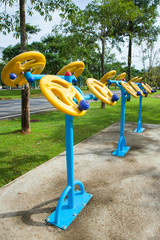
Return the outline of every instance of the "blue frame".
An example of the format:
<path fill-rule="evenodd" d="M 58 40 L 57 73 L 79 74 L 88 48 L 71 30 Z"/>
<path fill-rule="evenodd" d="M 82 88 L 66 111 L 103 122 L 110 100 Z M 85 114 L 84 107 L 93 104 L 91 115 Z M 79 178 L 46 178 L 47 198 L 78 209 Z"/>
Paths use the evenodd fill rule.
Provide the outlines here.
<path fill-rule="evenodd" d="M 83 183 L 74 179 L 74 164 L 73 141 L 73 121 L 74 117 L 69 115 L 65 114 L 65 124 L 66 146 L 66 152 L 67 174 L 67 186 L 62 193 L 59 199 L 56 209 L 45 221 L 60 228 L 64 230 L 66 230 L 68 227 L 80 212 L 90 200 L 93 196 L 90 194 L 85 192 L 85 189 Z M 24 75 L 27 81 L 29 82 L 33 82 L 36 80 L 40 80 L 45 75 L 31 74 L 31 72 L 26 72 Z M 62 76 L 56 75 L 59 77 L 71 83 L 76 79 L 74 75 L 70 76 Z M 96 97 L 93 95 L 84 95 L 85 99 L 93 99 Z M 76 185 L 80 186 L 80 190 L 75 190 Z M 77 87 L 76 88 L 83 94 L 81 90 Z"/>
<path fill-rule="evenodd" d="M 133 131 L 136 133 L 141 133 L 146 129 L 142 127 L 142 119 L 141 121 L 142 115 L 142 101 L 143 97 L 144 96 L 140 95 L 139 102 L 139 112 L 138 119 L 137 128 Z M 143 91 L 143 88 L 141 84 L 140 83 L 136 83 L 141 90 Z"/>
<path fill-rule="evenodd" d="M 66 230 L 68 227 L 80 212 L 90 200 L 93 196 L 90 194 L 85 192 L 85 189 L 83 183 L 79 181 L 74 181 L 74 164 L 73 143 L 73 119 L 75 118 L 66 114 L 65 117 L 65 122 L 66 144 L 66 151 L 67 173 L 67 186 L 62 193 L 62 194 L 58 202 L 56 209 L 46 220 L 47 222 L 52 224 L 64 230 Z M 80 189 L 80 191 L 76 191 L 75 189 L 75 185 L 79 185 Z M 68 194 L 68 198 L 65 200 L 67 196 Z"/>
<path fill-rule="evenodd" d="M 108 83 L 109 85 L 113 83 L 120 88 L 121 92 L 121 112 L 120 129 L 120 136 L 116 150 L 112 153 L 112 155 L 121 157 L 125 156 L 128 151 L 129 151 L 130 147 L 126 145 L 126 140 L 124 135 L 125 123 L 125 104 L 127 99 L 130 98 L 130 94 L 122 87 L 120 83 L 122 81 L 110 80 L 109 78 Z"/>

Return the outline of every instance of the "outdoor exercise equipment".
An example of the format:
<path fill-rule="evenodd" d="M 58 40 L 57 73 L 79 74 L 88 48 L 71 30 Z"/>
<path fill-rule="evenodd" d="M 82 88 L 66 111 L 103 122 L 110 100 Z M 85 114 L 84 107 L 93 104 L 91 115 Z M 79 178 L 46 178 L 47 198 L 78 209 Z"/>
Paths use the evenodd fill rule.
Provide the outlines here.
<path fill-rule="evenodd" d="M 76 79 L 81 73 L 82 73 L 85 67 L 84 63 L 80 61 L 76 61 L 71 63 L 70 63 L 62 68 L 57 74 L 58 75 L 66 75 L 64 74 L 68 71 L 72 73 L 72 75 L 74 75 Z"/>
<path fill-rule="evenodd" d="M 134 77 L 136 78 L 131 79 L 128 83 L 138 92 L 140 93 L 139 102 L 139 112 L 138 119 L 137 128 L 133 131 L 137 133 L 141 133 L 146 129 L 142 127 L 142 122 L 141 118 L 142 114 L 142 98 L 145 96 L 146 92 L 138 82 L 138 80 L 139 82 L 138 77 Z"/>
<path fill-rule="evenodd" d="M 66 74 L 66 71 L 71 73 L 72 77 L 73 77 L 72 82 L 73 83 L 77 82 L 77 77 L 79 77 L 79 76 L 83 71 L 85 67 L 84 63 L 80 61 L 76 61 L 71 63 L 70 63 L 62 68 L 57 74 L 58 75 L 62 75 Z M 79 88 L 76 86 L 74 86 L 81 94 L 84 98 L 86 100 L 90 100 L 92 99 L 96 101 L 99 100 L 92 94 L 88 94 L 84 95 L 80 88 Z M 76 101 L 76 99 L 73 100 Z"/>
<path fill-rule="evenodd" d="M 138 78 L 139 77 L 136 77 L 132 79 L 128 82 L 136 91 L 141 93 L 139 100 L 139 111 L 137 127 L 137 128 L 133 131 L 137 133 L 141 133 L 146 129 L 142 127 L 142 122 L 141 118 L 142 112 L 142 101 L 143 97 L 147 94 L 147 91 L 150 95 L 151 94 L 155 92 L 156 91 L 152 89 L 148 84 L 144 84 L 142 81 L 141 83 L 142 77 Z"/>
<path fill-rule="evenodd" d="M 25 77 L 24 74 L 29 71 L 30 73 L 35 74 L 40 74 L 43 70 L 45 66 L 46 62 L 44 55 L 38 52 L 32 51 L 28 52 L 26 52 L 18 55 L 8 62 L 8 63 L 3 69 L 1 75 L 2 80 L 4 84 L 8 86 L 15 87 L 27 84 L 28 82 Z"/>
<path fill-rule="evenodd" d="M 100 80 L 101 83 L 106 84 L 107 83 L 109 79 L 113 79 L 116 74 L 116 71 L 114 70 L 111 71 L 106 73 Z"/>
<path fill-rule="evenodd" d="M 97 98 L 103 102 L 109 105 L 115 105 L 119 98 L 117 95 L 112 93 L 105 85 L 106 84 L 104 84 L 97 80 L 92 78 L 88 78 L 86 82 L 88 87 L 90 90 L 96 97 Z"/>
<path fill-rule="evenodd" d="M 44 95 L 50 103 L 61 111 L 65 113 L 65 121 L 66 143 L 66 150 L 67 172 L 67 186 L 64 190 L 58 202 L 56 210 L 46 219 L 46 221 L 64 230 L 68 227 L 75 218 L 88 202 L 91 199 L 92 195 L 85 192 L 85 189 L 83 183 L 79 181 L 74 181 L 74 166 L 73 143 L 73 120 L 74 116 L 81 116 L 85 114 L 87 109 L 89 108 L 89 104 L 85 101 L 83 97 L 78 91 L 71 83 L 72 81 L 72 75 L 65 76 L 67 81 L 63 80 L 56 76 L 49 75 L 44 77 L 40 81 L 40 87 Z M 75 191 L 75 185 L 79 185 L 81 191 Z M 78 104 L 73 101 L 73 98 L 77 98 Z M 68 194 L 68 197 L 65 201 L 65 199 Z"/>
<path fill-rule="evenodd" d="M 137 77 L 135 77 L 128 81 L 129 85 L 130 83 L 131 82 L 135 82 L 136 84 L 137 80 L 140 81 L 138 79 L 140 78 Z"/>
<path fill-rule="evenodd" d="M 84 99 L 84 98 L 76 88 L 72 86 L 72 82 L 75 77 L 73 74 L 68 71 L 63 76 L 47 75 L 41 75 L 39 74 L 43 69 L 45 65 L 45 57 L 41 54 L 37 52 L 28 52 L 19 55 L 10 61 L 5 67 L 2 72 L 2 80 L 6 85 L 13 86 L 21 85 L 25 84 L 30 83 L 36 80 L 40 80 L 40 87 L 44 95 L 48 100 L 51 104 L 61 111 L 65 113 L 65 122 L 66 144 L 66 151 L 67 173 L 67 186 L 62 193 L 57 205 L 56 210 L 45 220 L 48 222 L 64 230 L 66 229 L 88 202 L 92 198 L 91 194 L 85 192 L 85 189 L 83 183 L 74 179 L 74 166 L 73 143 L 73 120 L 74 116 L 81 116 L 85 114 L 87 109 L 89 108 L 89 104 Z M 80 64 L 85 66 L 79 62 L 74 64 L 74 71 L 78 75 L 83 70 L 76 70 L 79 68 Z M 75 187 L 77 184 L 81 189 L 75 192 Z M 61 74 L 63 73 L 61 70 Z M 73 100 L 74 98 L 76 102 Z"/>
<path fill-rule="evenodd" d="M 121 80 L 125 79 L 126 73 L 125 72 L 123 73 L 118 75 L 115 79 L 116 80 Z"/>
<path fill-rule="evenodd" d="M 120 74 L 113 80 L 120 80 L 118 81 L 122 80 L 125 81 L 126 72 L 125 74 L 125 72 Z M 114 83 L 110 84 L 110 86 L 117 86 L 115 85 L 117 84 Z M 109 78 L 112 79 L 114 78 Z M 101 78 L 100 81 L 102 80 Z M 108 78 L 108 80 L 109 80 L 109 79 Z"/>
<path fill-rule="evenodd" d="M 121 113 L 120 130 L 120 137 L 118 143 L 117 148 L 112 154 L 116 156 L 121 156 L 119 157 L 125 156 L 125 155 L 128 151 L 130 148 L 130 147 L 126 145 L 126 140 L 124 135 L 125 121 L 125 104 L 128 97 L 129 99 L 130 95 L 131 95 L 136 98 L 138 98 L 139 93 L 138 93 L 127 83 L 125 81 L 115 80 L 108 79 L 108 81 L 106 83 L 110 84 L 108 85 L 114 84 L 120 88 L 121 92 Z M 123 75 L 120 78 L 125 76 Z M 101 80 L 100 81 L 101 83 Z"/>

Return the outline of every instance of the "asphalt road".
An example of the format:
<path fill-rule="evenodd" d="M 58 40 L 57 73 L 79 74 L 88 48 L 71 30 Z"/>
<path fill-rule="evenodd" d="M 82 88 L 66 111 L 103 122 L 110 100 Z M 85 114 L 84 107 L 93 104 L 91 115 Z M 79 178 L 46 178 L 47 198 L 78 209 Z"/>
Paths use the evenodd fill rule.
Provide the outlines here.
<path fill-rule="evenodd" d="M 0 100 L 0 120 L 17 117 L 21 116 L 21 99 L 16 99 L 18 100 Z M 30 101 L 30 114 L 49 111 L 56 109 L 43 97 L 41 98 L 31 98 Z M 115 90 L 117 91 L 111 91 L 114 93 L 120 96 L 120 90 Z"/>

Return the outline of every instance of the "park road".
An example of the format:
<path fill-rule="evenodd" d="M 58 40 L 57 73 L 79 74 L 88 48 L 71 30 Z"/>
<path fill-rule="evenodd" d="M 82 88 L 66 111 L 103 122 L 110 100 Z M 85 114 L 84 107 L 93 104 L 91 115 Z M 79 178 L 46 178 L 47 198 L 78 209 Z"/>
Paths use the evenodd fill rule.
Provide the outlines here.
<path fill-rule="evenodd" d="M 18 99 L 14 100 L 0 100 L 0 120 L 12 118 L 16 117 L 20 117 L 21 115 L 21 99 Z M 30 101 L 30 114 L 38 113 L 43 112 L 49 111 L 51 110 L 55 110 L 55 108 L 43 97 L 39 98 L 31 98 Z M 120 96 L 120 90 L 115 90 L 117 91 L 111 91 L 115 94 L 116 94 Z M 90 101 L 92 101 L 91 99 Z"/>

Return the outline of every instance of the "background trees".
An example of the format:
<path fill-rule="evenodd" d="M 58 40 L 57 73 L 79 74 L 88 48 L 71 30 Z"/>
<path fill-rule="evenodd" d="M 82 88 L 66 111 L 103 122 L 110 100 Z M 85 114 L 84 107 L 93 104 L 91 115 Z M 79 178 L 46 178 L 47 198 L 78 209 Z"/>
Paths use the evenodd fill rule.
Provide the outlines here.
<path fill-rule="evenodd" d="M 82 12 L 80 9 L 75 18 L 69 19 L 68 23 L 63 25 L 63 30 L 72 34 L 76 34 L 80 33 L 93 39 L 98 45 L 99 43 L 99 48 L 97 48 L 99 54 L 99 58 L 101 62 L 101 70 L 100 79 L 105 73 L 105 64 L 106 52 L 107 44 L 110 44 L 112 48 L 114 46 L 119 47 L 118 43 L 123 41 L 125 25 L 128 19 L 133 20 L 141 14 L 139 10 L 132 1 L 116 0 L 93 0 Z M 102 103 L 101 105 L 103 109 L 106 104 Z"/>
<path fill-rule="evenodd" d="M 150 36 L 155 39 L 159 33 L 159 27 L 155 26 L 154 25 L 155 22 L 158 15 L 157 8 L 160 2 L 159 0 L 133 0 L 134 5 L 138 8 L 139 12 L 139 13 L 136 17 L 131 19 L 130 17 L 129 17 L 124 26 L 124 35 L 128 37 L 128 80 L 131 79 L 131 73 L 132 53 L 132 47 L 133 41 L 134 41 L 139 44 L 143 41 Z"/>
<path fill-rule="evenodd" d="M 160 63 L 153 61 L 154 52 L 153 47 L 159 32 L 159 28 L 154 25 L 158 15 L 157 8 L 160 0 L 113 0 L 92 0 L 84 10 L 79 9 L 71 0 L 67 1 L 53 0 L 55 1 L 31 0 L 26 10 L 27 14 L 32 15 L 36 10 L 47 20 L 51 20 L 53 12 L 57 9 L 61 11 L 60 15 L 63 21 L 59 26 L 53 28 L 52 33 L 42 38 L 41 41 L 30 44 L 25 43 L 22 48 L 28 51 L 33 50 L 40 51 L 45 55 L 47 62 L 44 73 L 55 74 L 65 65 L 72 61 L 79 60 L 84 61 L 86 67 L 81 78 L 85 81 L 88 76 L 99 79 L 108 71 L 115 69 L 118 74 L 125 71 L 128 73 L 128 80 L 140 73 L 132 65 L 132 47 L 133 41 L 139 44 L 145 41 L 145 48 L 143 52 L 143 56 L 142 60 L 146 65 L 146 58 L 150 59 L 149 68 L 144 65 L 144 76 L 148 79 L 158 84 L 157 72 L 153 69 L 158 69 Z M 20 16 L 18 11 L 13 15 L 7 14 L 7 7 L 23 1 L 6 0 L 1 0 L 1 6 L 4 5 L 4 11 L 0 13 L 0 31 L 6 34 L 11 31 L 13 32 L 15 37 L 19 37 L 21 32 L 23 36 L 21 38 L 27 40 L 31 34 L 34 34 L 41 30 L 37 26 L 26 24 L 20 27 Z M 128 68 L 125 63 L 120 63 L 112 52 L 113 46 L 120 50 L 120 43 L 125 41 L 127 37 L 128 41 Z M 16 44 L 15 47 L 9 46 L 3 51 L 3 60 L 6 62 L 16 55 L 20 53 L 20 44 Z M 156 56 L 160 52 L 156 50 Z"/>

